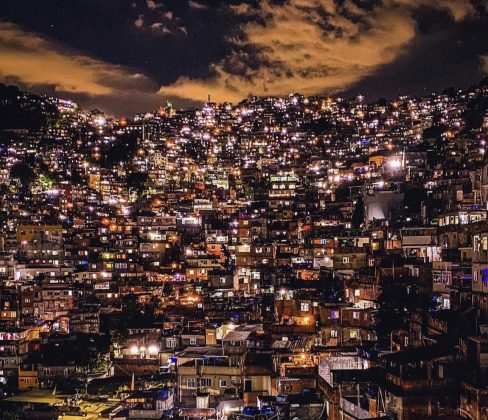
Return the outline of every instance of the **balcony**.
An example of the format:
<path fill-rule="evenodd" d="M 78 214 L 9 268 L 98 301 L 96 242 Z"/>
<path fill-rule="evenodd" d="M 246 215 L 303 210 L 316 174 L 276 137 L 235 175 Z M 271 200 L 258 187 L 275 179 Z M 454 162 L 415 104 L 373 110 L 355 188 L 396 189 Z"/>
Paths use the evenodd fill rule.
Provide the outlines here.
<path fill-rule="evenodd" d="M 291 324 L 293 325 L 285 324 L 273 324 L 272 327 L 272 333 L 275 334 L 289 335 L 298 334 L 316 334 L 316 329 L 315 325 L 303 325 Z"/>

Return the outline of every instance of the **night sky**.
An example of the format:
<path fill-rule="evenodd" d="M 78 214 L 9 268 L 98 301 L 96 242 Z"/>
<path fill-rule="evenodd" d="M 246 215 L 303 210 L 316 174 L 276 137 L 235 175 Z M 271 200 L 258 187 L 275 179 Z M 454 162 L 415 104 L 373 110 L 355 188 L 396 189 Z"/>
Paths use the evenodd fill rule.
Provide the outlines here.
<path fill-rule="evenodd" d="M 451 86 L 465 88 L 479 81 L 488 70 L 488 0 L 291 0 L 285 1 L 123 0 L 1 0 L 0 5 L 0 80 L 37 93 L 46 93 L 73 99 L 90 108 L 99 108 L 115 115 L 129 114 L 152 109 L 170 99 L 180 106 L 202 104 L 210 93 L 213 100 L 236 102 L 250 95 L 284 95 L 294 92 L 309 94 L 365 94 L 370 100 L 402 94 L 420 95 Z"/>

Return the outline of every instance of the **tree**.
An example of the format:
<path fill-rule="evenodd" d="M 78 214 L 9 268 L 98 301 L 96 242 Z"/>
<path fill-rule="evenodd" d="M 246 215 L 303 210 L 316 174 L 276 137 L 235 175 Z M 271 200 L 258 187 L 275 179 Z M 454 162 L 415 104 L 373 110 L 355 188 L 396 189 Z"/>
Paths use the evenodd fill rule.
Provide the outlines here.
<path fill-rule="evenodd" d="M 398 279 L 387 278 L 382 281 L 381 288 L 381 292 L 377 299 L 378 309 L 374 317 L 374 325 L 378 338 L 380 346 L 388 346 L 390 334 L 396 331 L 407 329 L 409 326 L 411 315 L 417 311 L 426 312 L 435 308 L 435 304 L 432 298 L 429 294 L 418 293 L 418 289 L 415 279 L 406 277 Z"/>
<path fill-rule="evenodd" d="M 13 166 L 11 170 L 11 176 L 15 178 L 18 178 L 23 185 L 27 186 L 31 184 L 35 179 L 36 178 L 35 174 L 29 165 L 28 165 L 24 163 L 18 163 Z"/>
<path fill-rule="evenodd" d="M 108 169 L 112 167 L 120 162 L 127 162 L 132 159 L 137 148 L 137 137 L 135 133 L 129 133 L 118 137 L 116 141 L 112 145 L 105 154 L 105 165 Z"/>
<path fill-rule="evenodd" d="M 456 96 L 457 92 L 457 90 L 453 87 L 452 86 L 443 90 L 442 94 L 445 95 L 449 96 L 450 98 L 454 98 Z"/>
<path fill-rule="evenodd" d="M 24 412 L 22 409 L 18 408 L 2 408 L 2 412 L 0 414 L 0 419 L 3 420 L 21 420 L 23 417 Z"/>
<path fill-rule="evenodd" d="M 53 382 L 57 391 L 61 393 L 70 394 L 70 395 L 75 394 L 77 390 L 81 389 L 85 387 L 86 379 L 86 375 L 79 373 L 75 373 L 68 376 L 58 375 L 54 377 Z"/>
<path fill-rule="evenodd" d="M 130 294 L 122 298 L 122 313 L 117 328 L 121 332 L 131 327 L 143 327 L 152 325 L 154 323 L 155 319 L 156 304 L 153 298 L 149 304 L 144 304 L 140 303 L 137 296 L 133 294 Z"/>
<path fill-rule="evenodd" d="M 129 175 L 127 179 L 127 183 L 130 188 L 134 188 L 137 192 L 139 196 L 141 195 L 144 189 L 145 185 L 148 180 L 148 173 L 137 172 Z"/>
<path fill-rule="evenodd" d="M 484 116 L 488 110 L 488 97 L 484 96 L 477 96 L 469 101 L 467 105 L 466 109 L 463 114 L 467 129 L 479 129 L 482 125 L 484 118 Z"/>
<path fill-rule="evenodd" d="M 360 196 L 357 201 L 354 210 L 352 217 L 352 224 L 353 228 L 358 229 L 360 228 L 362 223 L 364 223 L 365 217 L 364 209 L 364 205 L 362 196 Z"/>

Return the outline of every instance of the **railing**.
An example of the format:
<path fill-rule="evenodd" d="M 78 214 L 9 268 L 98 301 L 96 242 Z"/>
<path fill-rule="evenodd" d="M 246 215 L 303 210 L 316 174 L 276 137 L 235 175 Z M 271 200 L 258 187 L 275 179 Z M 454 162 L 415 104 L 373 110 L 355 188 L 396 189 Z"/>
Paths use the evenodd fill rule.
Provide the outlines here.
<path fill-rule="evenodd" d="M 354 418 L 359 419 L 367 419 L 371 418 L 369 411 L 344 398 L 341 398 L 340 402 L 340 406 L 343 411 L 348 414 L 354 416 Z"/>

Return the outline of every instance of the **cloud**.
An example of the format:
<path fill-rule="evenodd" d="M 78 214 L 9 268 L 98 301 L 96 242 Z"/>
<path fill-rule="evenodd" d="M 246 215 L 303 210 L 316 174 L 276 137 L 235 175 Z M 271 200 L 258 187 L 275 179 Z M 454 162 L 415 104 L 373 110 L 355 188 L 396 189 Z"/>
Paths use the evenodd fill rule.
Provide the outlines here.
<path fill-rule="evenodd" d="M 144 24 L 144 16 L 140 14 L 134 23 L 135 27 L 139 29 L 143 28 Z"/>
<path fill-rule="evenodd" d="M 60 47 L 30 32 L 26 32 L 14 24 L 8 23 L 0 23 L 0 79 L 8 81 L 14 80 L 26 88 L 48 87 L 53 94 L 71 96 L 78 96 L 86 99 L 91 97 L 94 103 L 96 98 L 113 98 L 115 103 L 117 97 L 124 97 L 137 94 L 144 95 L 155 95 L 158 85 L 144 75 L 123 67 L 114 65 L 79 54 L 67 53 Z"/>
<path fill-rule="evenodd" d="M 188 36 L 188 30 L 182 23 L 180 18 L 174 14 L 172 10 L 160 11 L 154 11 L 164 6 L 151 0 L 146 1 L 149 11 L 146 10 L 144 14 L 139 14 L 134 24 L 139 31 L 156 36 L 179 35 L 183 34 Z"/>
<path fill-rule="evenodd" d="M 466 0 L 392 0 L 392 3 L 409 8 L 430 7 L 435 9 L 444 10 L 450 13 L 450 14 L 457 23 L 467 17 L 475 15 L 476 13 L 474 8 L 470 1 Z"/>
<path fill-rule="evenodd" d="M 160 22 L 156 22 L 151 25 L 151 30 L 156 33 L 159 34 L 165 35 L 166 34 L 170 34 L 171 32 L 171 30 L 164 25 L 164 24 Z"/>
<path fill-rule="evenodd" d="M 189 3 L 190 8 L 197 9 L 208 9 L 208 5 L 203 4 L 196 1 L 190 0 L 189 1 L 188 5 Z"/>
<path fill-rule="evenodd" d="M 155 1 L 151 0 L 146 0 L 147 8 L 153 10 L 162 7 L 162 5 L 161 4 L 157 4 Z"/>
<path fill-rule="evenodd" d="M 360 9 L 350 3 L 349 12 L 356 15 L 359 22 L 340 14 L 335 3 L 326 1 L 319 8 L 314 0 L 294 0 L 282 6 L 277 6 L 268 1 L 262 2 L 259 14 L 266 22 L 249 22 L 242 27 L 243 37 L 234 39 L 235 49 L 231 54 L 211 66 L 214 76 L 205 80 L 182 78 L 172 85 L 161 88 L 162 92 L 186 98 L 203 98 L 210 92 L 218 100 L 229 100 L 236 101 L 250 94 L 264 94 L 283 95 L 297 90 L 307 94 L 336 90 L 353 83 L 374 71 L 380 66 L 394 60 L 415 36 L 415 25 L 410 17 L 397 8 L 382 8 L 371 13 Z M 235 8 L 238 13 L 249 13 L 249 8 L 240 5 Z"/>
<path fill-rule="evenodd" d="M 485 55 L 481 57 L 481 62 L 483 69 L 483 70 L 487 75 L 488 73 L 488 55 Z"/>
<path fill-rule="evenodd" d="M 229 8 L 237 15 L 248 15 L 252 14 L 255 9 L 253 9 L 251 5 L 247 3 L 239 3 L 241 4 L 229 5 Z"/>
<path fill-rule="evenodd" d="M 230 11 L 240 16 L 253 17 L 240 26 L 240 34 L 229 39 L 233 46 L 232 52 L 221 60 L 210 65 L 213 76 L 205 79 L 181 77 L 173 84 L 162 87 L 161 92 L 185 98 L 205 98 L 209 92 L 218 100 L 237 101 L 248 95 L 283 95 L 297 90 L 306 94 L 331 93 L 344 90 L 378 71 L 383 66 L 391 63 L 408 50 L 416 36 L 417 28 L 413 15 L 415 11 L 426 6 L 447 12 L 456 22 L 476 13 L 468 0 L 387 0 L 362 7 L 352 0 L 337 2 L 333 0 L 291 0 L 279 5 L 271 0 L 263 0 L 256 9 L 245 3 L 229 6 Z"/>

